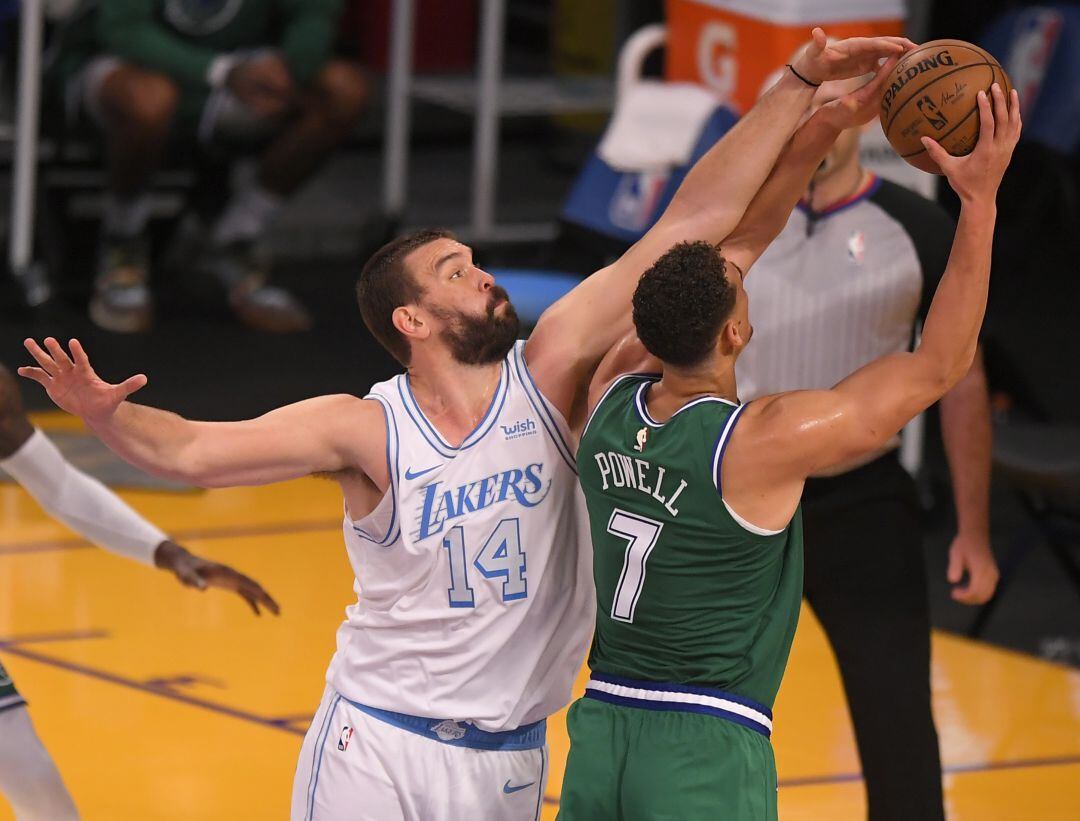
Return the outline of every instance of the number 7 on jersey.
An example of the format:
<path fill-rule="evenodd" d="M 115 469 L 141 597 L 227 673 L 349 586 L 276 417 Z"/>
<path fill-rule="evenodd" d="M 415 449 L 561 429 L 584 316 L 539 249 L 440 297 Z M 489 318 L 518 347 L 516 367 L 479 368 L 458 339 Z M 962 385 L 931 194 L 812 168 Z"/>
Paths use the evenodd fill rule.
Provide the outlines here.
<path fill-rule="evenodd" d="M 613 619 L 632 623 L 637 603 L 644 585 L 648 558 L 656 544 L 663 526 L 660 522 L 616 509 L 612 513 L 607 528 L 608 533 L 628 540 L 622 569 L 615 593 L 611 614 Z"/>

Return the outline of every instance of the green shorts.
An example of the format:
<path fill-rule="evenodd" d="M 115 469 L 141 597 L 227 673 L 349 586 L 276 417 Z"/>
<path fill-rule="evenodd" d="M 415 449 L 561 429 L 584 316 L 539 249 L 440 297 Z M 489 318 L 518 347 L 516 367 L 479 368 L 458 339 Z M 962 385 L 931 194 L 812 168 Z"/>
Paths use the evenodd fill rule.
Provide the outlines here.
<path fill-rule="evenodd" d="M 558 816 L 561 821 L 773 821 L 777 818 L 777 781 L 773 749 L 766 735 L 714 715 L 623 706 L 585 697 L 572 704 L 567 722 L 571 744 Z"/>
<path fill-rule="evenodd" d="M 10 676 L 5 669 L 0 663 L 0 711 L 23 705 L 26 703 L 24 698 L 18 693 Z"/>

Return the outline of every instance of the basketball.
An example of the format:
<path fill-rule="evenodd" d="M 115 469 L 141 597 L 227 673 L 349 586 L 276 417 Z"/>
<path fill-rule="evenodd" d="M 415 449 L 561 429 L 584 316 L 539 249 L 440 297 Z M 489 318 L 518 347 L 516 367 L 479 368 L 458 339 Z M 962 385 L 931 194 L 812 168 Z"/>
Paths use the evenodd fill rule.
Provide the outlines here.
<path fill-rule="evenodd" d="M 1008 101 L 1011 88 L 1010 81 L 999 63 L 984 49 L 965 41 L 943 39 L 925 43 L 904 56 L 896 66 L 882 97 L 879 118 L 884 132 L 891 145 L 904 160 L 923 171 L 940 174 L 937 164 L 929 157 L 920 140 L 924 136 L 932 137 L 954 156 L 963 156 L 971 152 L 977 143 L 980 125 L 976 93 L 981 89 L 989 95 L 992 84 L 998 82 Z"/>

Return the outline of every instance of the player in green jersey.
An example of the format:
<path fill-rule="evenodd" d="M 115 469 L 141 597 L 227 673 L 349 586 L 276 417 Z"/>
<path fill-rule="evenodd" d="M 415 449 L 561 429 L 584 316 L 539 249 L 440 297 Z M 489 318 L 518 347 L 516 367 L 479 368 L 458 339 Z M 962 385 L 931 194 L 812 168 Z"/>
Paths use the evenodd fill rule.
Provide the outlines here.
<path fill-rule="evenodd" d="M 634 296 L 635 339 L 611 351 L 590 390 L 591 417 L 580 442 L 578 464 L 591 522 L 598 607 L 589 688 L 568 714 L 571 747 L 561 800 L 561 819 L 725 819 L 776 819 L 776 772 L 771 746 L 772 708 L 795 632 L 802 591 L 802 542 L 799 503 L 805 477 L 881 446 L 908 421 L 941 397 L 970 369 L 986 304 L 997 189 L 1020 134 L 1017 93 L 1007 102 L 999 87 L 979 96 L 981 134 L 976 150 L 966 157 L 953 158 L 931 140 L 926 147 L 960 197 L 962 209 L 947 269 L 938 286 L 917 351 L 877 359 L 829 390 L 789 392 L 739 405 L 733 363 L 752 335 L 742 277 L 782 226 L 840 123 L 866 122 L 872 116 L 879 77 L 860 91 L 818 111 L 800 131 L 723 250 L 704 242 L 680 242 L 643 274 Z M 660 375 L 617 374 L 631 361 Z"/>

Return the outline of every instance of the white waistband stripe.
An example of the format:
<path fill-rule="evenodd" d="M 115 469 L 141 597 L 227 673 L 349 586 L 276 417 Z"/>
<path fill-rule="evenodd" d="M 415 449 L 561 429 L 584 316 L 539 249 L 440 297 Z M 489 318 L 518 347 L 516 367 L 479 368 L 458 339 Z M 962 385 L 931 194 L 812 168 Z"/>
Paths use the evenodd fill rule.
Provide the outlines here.
<path fill-rule="evenodd" d="M 586 689 L 605 693 L 619 697 L 655 702 L 697 705 L 726 711 L 743 717 L 760 725 L 771 732 L 773 723 L 770 718 L 757 710 L 737 702 L 717 697 L 693 693 L 635 688 L 594 679 L 590 679 Z"/>

